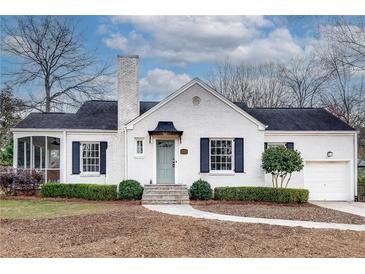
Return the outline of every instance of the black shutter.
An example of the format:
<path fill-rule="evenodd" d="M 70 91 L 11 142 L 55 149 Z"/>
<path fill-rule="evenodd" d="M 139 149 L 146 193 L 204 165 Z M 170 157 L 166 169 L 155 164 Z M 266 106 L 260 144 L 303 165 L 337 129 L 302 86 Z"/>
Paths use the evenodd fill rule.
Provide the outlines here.
<path fill-rule="evenodd" d="M 234 147 L 235 153 L 234 158 L 235 156 L 235 172 L 238 173 L 243 173 L 244 171 L 244 145 L 243 138 L 235 138 L 235 142 Z"/>
<path fill-rule="evenodd" d="M 106 154 L 107 146 L 107 142 L 100 142 L 100 174 L 106 174 Z"/>
<path fill-rule="evenodd" d="M 200 172 L 203 173 L 208 173 L 209 171 L 209 138 L 201 138 L 200 141 Z"/>
<path fill-rule="evenodd" d="M 294 143 L 292 142 L 288 142 L 287 144 L 286 142 L 286 147 L 287 149 L 291 149 L 294 150 Z"/>
<path fill-rule="evenodd" d="M 265 151 L 268 147 L 268 143 L 266 142 L 264 142 L 264 149 Z"/>
<path fill-rule="evenodd" d="M 72 142 L 72 174 L 80 174 L 80 142 Z"/>

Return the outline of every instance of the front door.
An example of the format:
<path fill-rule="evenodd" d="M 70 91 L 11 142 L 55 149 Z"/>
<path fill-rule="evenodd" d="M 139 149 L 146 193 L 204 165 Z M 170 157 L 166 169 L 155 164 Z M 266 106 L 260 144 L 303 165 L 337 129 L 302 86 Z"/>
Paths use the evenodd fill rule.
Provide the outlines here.
<path fill-rule="evenodd" d="M 175 154 L 175 144 L 174 140 L 158 140 L 156 141 L 157 153 L 157 184 L 174 184 L 175 182 L 175 164 L 174 160 Z"/>

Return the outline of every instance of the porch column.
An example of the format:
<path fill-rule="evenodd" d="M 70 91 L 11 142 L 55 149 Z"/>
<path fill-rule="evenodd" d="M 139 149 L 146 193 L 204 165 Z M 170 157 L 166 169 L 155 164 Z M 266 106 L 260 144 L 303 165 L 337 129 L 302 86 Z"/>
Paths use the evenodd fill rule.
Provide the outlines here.
<path fill-rule="evenodd" d="M 60 146 L 62 143 L 62 150 L 60 147 L 60 178 L 60 182 L 65 183 L 67 183 L 67 133 L 65 130 L 63 133 L 63 139 L 64 140 L 60 141 Z M 61 173 L 62 173 L 62 177 L 61 174 Z M 62 162 L 62 166 L 61 164 Z"/>
<path fill-rule="evenodd" d="M 49 161 L 48 156 L 48 139 L 47 135 L 43 138 L 45 138 L 45 166 L 44 179 L 44 183 L 46 184 L 48 180 L 47 181 L 48 171 L 48 159 Z"/>

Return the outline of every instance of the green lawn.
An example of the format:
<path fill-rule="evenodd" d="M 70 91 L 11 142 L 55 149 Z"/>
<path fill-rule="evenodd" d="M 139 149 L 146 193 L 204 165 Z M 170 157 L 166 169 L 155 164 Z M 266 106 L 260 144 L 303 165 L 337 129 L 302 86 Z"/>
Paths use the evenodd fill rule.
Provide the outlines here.
<path fill-rule="evenodd" d="M 0 219 L 31 219 L 50 218 L 66 216 L 88 214 L 98 213 L 102 213 L 108 210 L 114 209 L 118 207 L 118 204 L 104 203 L 103 202 L 93 203 L 89 202 L 59 201 L 31 200 L 0 200 Z"/>

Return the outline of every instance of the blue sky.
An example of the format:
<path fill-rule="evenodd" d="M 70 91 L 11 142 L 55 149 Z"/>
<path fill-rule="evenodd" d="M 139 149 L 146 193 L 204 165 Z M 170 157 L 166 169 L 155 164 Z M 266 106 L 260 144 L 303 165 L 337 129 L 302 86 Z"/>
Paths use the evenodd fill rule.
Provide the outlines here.
<path fill-rule="evenodd" d="M 115 70 L 116 56 L 126 54 L 138 54 L 140 58 L 140 86 L 142 99 L 159 100 L 186 82 L 195 77 L 206 79 L 208 74 L 212 71 L 215 63 L 227 59 L 233 62 L 250 63 L 261 63 L 273 61 L 282 62 L 299 55 L 307 54 L 318 41 L 318 28 L 333 21 L 336 17 L 320 16 L 75 16 L 79 29 L 83 34 L 86 41 L 85 45 L 91 50 L 95 49 L 100 60 L 106 60 L 110 62 Z M 1 55 L 0 60 L 2 66 L 6 65 L 7 58 L 13 57 Z"/>

